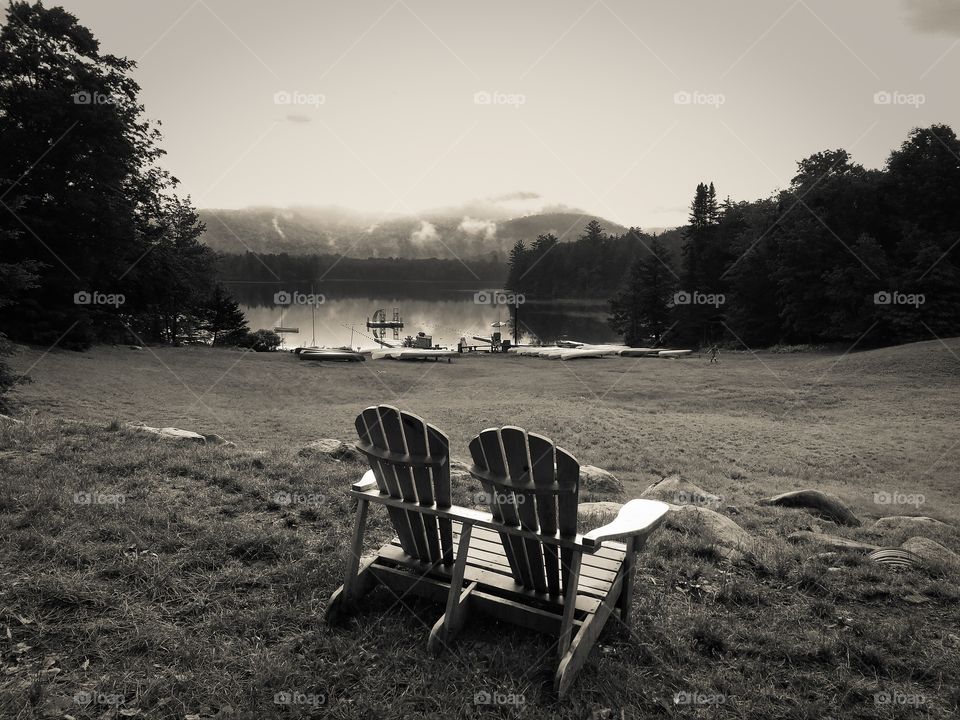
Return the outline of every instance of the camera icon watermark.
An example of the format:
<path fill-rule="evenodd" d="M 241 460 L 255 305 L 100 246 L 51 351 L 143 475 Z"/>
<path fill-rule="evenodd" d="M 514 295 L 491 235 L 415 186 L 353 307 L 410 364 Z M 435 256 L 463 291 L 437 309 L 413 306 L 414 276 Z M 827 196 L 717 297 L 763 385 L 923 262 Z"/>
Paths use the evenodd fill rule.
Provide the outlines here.
<path fill-rule="evenodd" d="M 682 691 L 674 694 L 673 700 L 675 705 L 723 705 L 726 701 L 726 696 L 718 693 L 704 693 L 696 691 Z"/>
<path fill-rule="evenodd" d="M 292 505 L 321 505 L 326 503 L 326 496 L 318 493 L 302 493 L 278 492 L 270 495 L 270 501 L 275 504 L 284 507 Z"/>
<path fill-rule="evenodd" d="M 316 709 L 327 704 L 328 698 L 325 692 L 306 693 L 295 690 L 284 690 L 274 694 L 273 701 L 274 705 L 289 706 L 309 706 Z"/>
<path fill-rule="evenodd" d="M 96 691 L 88 691 L 84 690 L 74 693 L 73 698 L 74 702 L 81 707 L 85 708 L 91 705 L 104 706 L 119 706 L 125 704 L 126 701 L 124 696 L 119 694 L 104 693 Z"/>
<path fill-rule="evenodd" d="M 909 505 L 917 508 L 926 502 L 925 494 L 919 493 L 905 493 L 897 491 L 892 492 L 882 491 L 873 493 L 873 502 L 878 505 Z"/>
<path fill-rule="evenodd" d="M 925 303 L 925 295 L 917 293 L 904 293 L 895 291 L 878 291 L 873 296 L 873 301 L 875 305 L 908 305 L 917 308 Z"/>
<path fill-rule="evenodd" d="M 282 290 L 274 293 L 274 304 L 286 306 L 293 305 L 320 305 L 325 303 L 326 299 L 324 294 L 320 293 L 305 293 L 297 291 L 288 291 Z"/>
<path fill-rule="evenodd" d="M 673 98 L 674 105 L 694 105 L 711 107 L 718 109 L 727 102 L 724 94 L 720 93 L 708 93 L 694 90 L 694 91 L 681 90 L 674 93 Z"/>
<path fill-rule="evenodd" d="M 926 697 L 920 693 L 907 693 L 897 690 L 891 691 L 883 691 L 873 694 L 874 704 L 879 706 L 882 705 L 899 705 L 917 707 L 926 703 Z"/>
<path fill-rule="evenodd" d="M 689 291 L 680 290 L 675 293 L 673 297 L 674 305 L 692 305 L 711 306 L 718 308 L 726 302 L 725 294 L 719 293 L 704 293 L 697 291 L 687 292 Z"/>
<path fill-rule="evenodd" d="M 273 98 L 274 105 L 291 106 L 310 106 L 316 108 L 326 104 L 326 95 L 319 93 L 309 93 L 298 91 L 290 91 L 282 90 L 274 93 Z"/>
<path fill-rule="evenodd" d="M 117 94 L 107 94 L 95 91 L 93 92 L 83 90 L 72 94 L 71 97 L 74 104 L 79 105 L 108 105 L 117 104 L 123 97 Z"/>
<path fill-rule="evenodd" d="M 526 103 L 526 95 L 518 93 L 507 93 L 496 91 L 476 91 L 473 96 L 473 101 L 475 105 L 499 105 L 512 107 L 517 110 Z"/>
<path fill-rule="evenodd" d="M 117 506 L 125 504 L 126 500 L 126 496 L 122 494 L 108 493 L 102 493 L 95 490 L 93 491 L 79 491 L 72 494 L 73 503 L 77 505 L 113 505 Z"/>
<path fill-rule="evenodd" d="M 724 496 L 715 496 L 687 491 L 677 491 L 674 497 L 674 504 L 681 505 L 691 505 L 711 508 L 719 506 L 724 500 Z"/>
<path fill-rule="evenodd" d="M 904 93 L 896 90 L 892 91 L 881 90 L 874 93 L 873 98 L 874 105 L 904 105 L 918 108 L 926 103 L 926 96 L 921 93 Z"/>
<path fill-rule="evenodd" d="M 481 305 L 497 305 L 518 306 L 525 303 L 525 295 L 521 293 L 515 293 L 507 291 L 495 290 L 481 290 L 474 293 L 474 303 Z"/>
<path fill-rule="evenodd" d="M 522 494 L 495 491 L 491 493 L 484 491 L 479 491 L 473 496 L 475 504 L 491 506 L 495 505 L 498 506 L 521 505 L 526 502 L 526 495 Z"/>
<path fill-rule="evenodd" d="M 98 305 L 111 306 L 117 308 L 125 303 L 125 295 L 118 293 L 104 293 L 96 291 L 90 291 L 82 290 L 73 294 L 73 301 L 75 305 Z"/>
<path fill-rule="evenodd" d="M 492 692 L 487 690 L 481 690 L 474 694 L 474 705 L 499 706 L 520 706 L 526 703 L 525 696 L 521 693 L 507 693 L 496 690 Z"/>

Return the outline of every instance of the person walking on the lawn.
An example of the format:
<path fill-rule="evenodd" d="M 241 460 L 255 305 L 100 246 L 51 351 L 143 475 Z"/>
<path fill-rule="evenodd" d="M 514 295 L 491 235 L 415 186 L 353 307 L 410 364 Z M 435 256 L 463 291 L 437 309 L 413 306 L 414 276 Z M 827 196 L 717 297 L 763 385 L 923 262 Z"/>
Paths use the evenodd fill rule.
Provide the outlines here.
<path fill-rule="evenodd" d="M 716 343 L 709 350 L 709 363 L 719 363 L 718 357 L 719 353 L 719 349 Z"/>

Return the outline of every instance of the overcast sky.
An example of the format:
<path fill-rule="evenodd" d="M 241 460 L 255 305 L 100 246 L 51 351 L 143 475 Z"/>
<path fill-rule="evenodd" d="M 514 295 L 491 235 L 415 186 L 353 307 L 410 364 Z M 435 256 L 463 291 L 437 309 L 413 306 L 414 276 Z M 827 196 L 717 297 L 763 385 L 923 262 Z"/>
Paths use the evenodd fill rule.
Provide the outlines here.
<path fill-rule="evenodd" d="M 912 127 L 943 121 L 960 130 L 960 100 L 956 88 L 960 59 L 960 3 L 955 0 L 771 0 L 648 2 L 625 0 L 493 0 L 455 3 L 449 0 L 278 1 L 196 0 L 67 0 L 62 3 L 100 38 L 103 50 L 140 61 L 135 73 L 149 117 L 162 120 L 168 166 L 199 207 L 340 205 L 367 210 L 409 212 L 519 191 L 541 194 L 542 202 L 570 204 L 629 226 L 654 227 L 681 224 L 697 181 L 714 180 L 720 195 L 752 200 L 788 183 L 798 159 L 821 149 L 846 147 L 866 166 L 879 166 Z"/>

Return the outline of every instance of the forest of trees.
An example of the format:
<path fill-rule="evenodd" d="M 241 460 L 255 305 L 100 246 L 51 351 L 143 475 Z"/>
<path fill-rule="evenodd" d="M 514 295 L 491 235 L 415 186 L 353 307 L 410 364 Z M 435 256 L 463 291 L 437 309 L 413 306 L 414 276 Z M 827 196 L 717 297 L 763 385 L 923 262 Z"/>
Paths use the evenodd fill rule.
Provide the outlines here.
<path fill-rule="evenodd" d="M 852 343 L 879 345 L 960 334 L 960 142 L 949 125 L 914 129 L 900 147 L 891 153 L 883 169 L 869 170 L 854 162 L 845 150 L 821 151 L 801 161 L 789 187 L 768 198 L 747 202 L 719 201 L 712 183 L 697 185 L 688 224 L 679 231 L 653 238 L 633 229 L 623 236 L 607 237 L 596 223 L 575 242 L 558 245 L 550 236 L 541 236 L 530 246 L 518 242 L 510 255 L 508 287 L 529 297 L 605 297 L 611 299 L 610 325 L 632 345 L 656 341 L 668 330 L 669 342 L 696 344 L 719 342 L 756 347 L 784 344 Z"/>
<path fill-rule="evenodd" d="M 177 180 L 157 165 L 163 154 L 157 124 L 144 119 L 138 86 L 130 77 L 134 62 L 102 52 L 98 41 L 75 17 L 58 7 L 46 8 L 40 3 L 12 2 L 0 34 L 0 159 L 0 326 L 12 340 L 79 349 L 98 341 L 175 343 L 194 336 L 215 337 L 222 342 L 247 333 L 242 313 L 215 281 L 215 255 L 198 240 L 204 228 L 189 200 L 176 196 Z M 0 337 L 0 352 L 10 348 L 6 337 Z"/>

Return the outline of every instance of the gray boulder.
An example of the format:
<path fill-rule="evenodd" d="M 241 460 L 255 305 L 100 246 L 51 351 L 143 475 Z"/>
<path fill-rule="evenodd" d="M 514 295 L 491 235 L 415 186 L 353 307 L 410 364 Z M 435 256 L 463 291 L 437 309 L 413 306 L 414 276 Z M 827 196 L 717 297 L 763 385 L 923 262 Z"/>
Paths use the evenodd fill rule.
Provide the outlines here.
<path fill-rule="evenodd" d="M 652 484 L 641 494 L 642 498 L 655 499 L 678 505 L 694 505 L 715 508 L 719 506 L 723 498 L 708 492 L 691 482 L 681 479 L 680 475 L 676 474 L 664 478 Z"/>
<path fill-rule="evenodd" d="M 623 506 L 623 504 L 609 501 L 580 503 L 578 507 L 578 526 L 581 532 L 585 532 L 603 526 L 614 520 Z"/>
<path fill-rule="evenodd" d="M 299 457 L 308 458 L 312 457 L 325 456 L 337 461 L 352 461 L 359 462 L 363 459 L 359 452 L 353 447 L 342 441 L 328 438 L 313 441 L 302 447 L 297 453 Z"/>
<path fill-rule="evenodd" d="M 606 470 L 590 465 L 582 465 L 580 468 L 580 488 L 581 492 L 588 492 L 597 495 L 621 495 L 624 491 L 624 486 L 621 480 Z"/>
<path fill-rule="evenodd" d="M 666 524 L 684 531 L 696 533 L 704 542 L 716 546 L 721 555 L 730 560 L 738 560 L 756 548 L 756 541 L 751 535 L 734 521 L 715 511 L 701 506 L 689 505 L 685 506 L 672 506 L 671 511 L 666 516 Z"/>
<path fill-rule="evenodd" d="M 960 568 L 960 555 L 939 543 L 920 536 L 910 538 L 901 545 L 902 549 L 909 551 L 920 557 L 929 565 L 950 566 L 954 568 Z"/>
<path fill-rule="evenodd" d="M 785 493 L 760 501 L 760 505 L 768 505 L 792 508 L 798 508 L 810 511 L 814 514 L 839 524 L 856 527 L 863 523 L 836 497 L 815 489 L 807 489 Z"/>
<path fill-rule="evenodd" d="M 909 530 L 917 532 L 948 529 L 952 527 L 946 523 L 924 516 L 886 516 L 878 519 L 874 524 L 873 529 L 880 531 L 890 530 L 894 531 L 903 530 Z"/>
<path fill-rule="evenodd" d="M 201 434 L 191 431 L 173 427 L 163 427 L 161 428 L 149 426 L 142 422 L 128 423 L 126 426 L 129 430 L 151 434 L 164 439 L 180 441 L 193 442 L 199 444 L 206 444 L 206 438 Z"/>
<path fill-rule="evenodd" d="M 837 551 L 870 552 L 879 548 L 879 546 L 863 543 L 843 537 L 829 534 L 806 531 L 798 531 L 788 535 L 787 539 L 792 542 L 809 542 L 819 544 Z"/>

